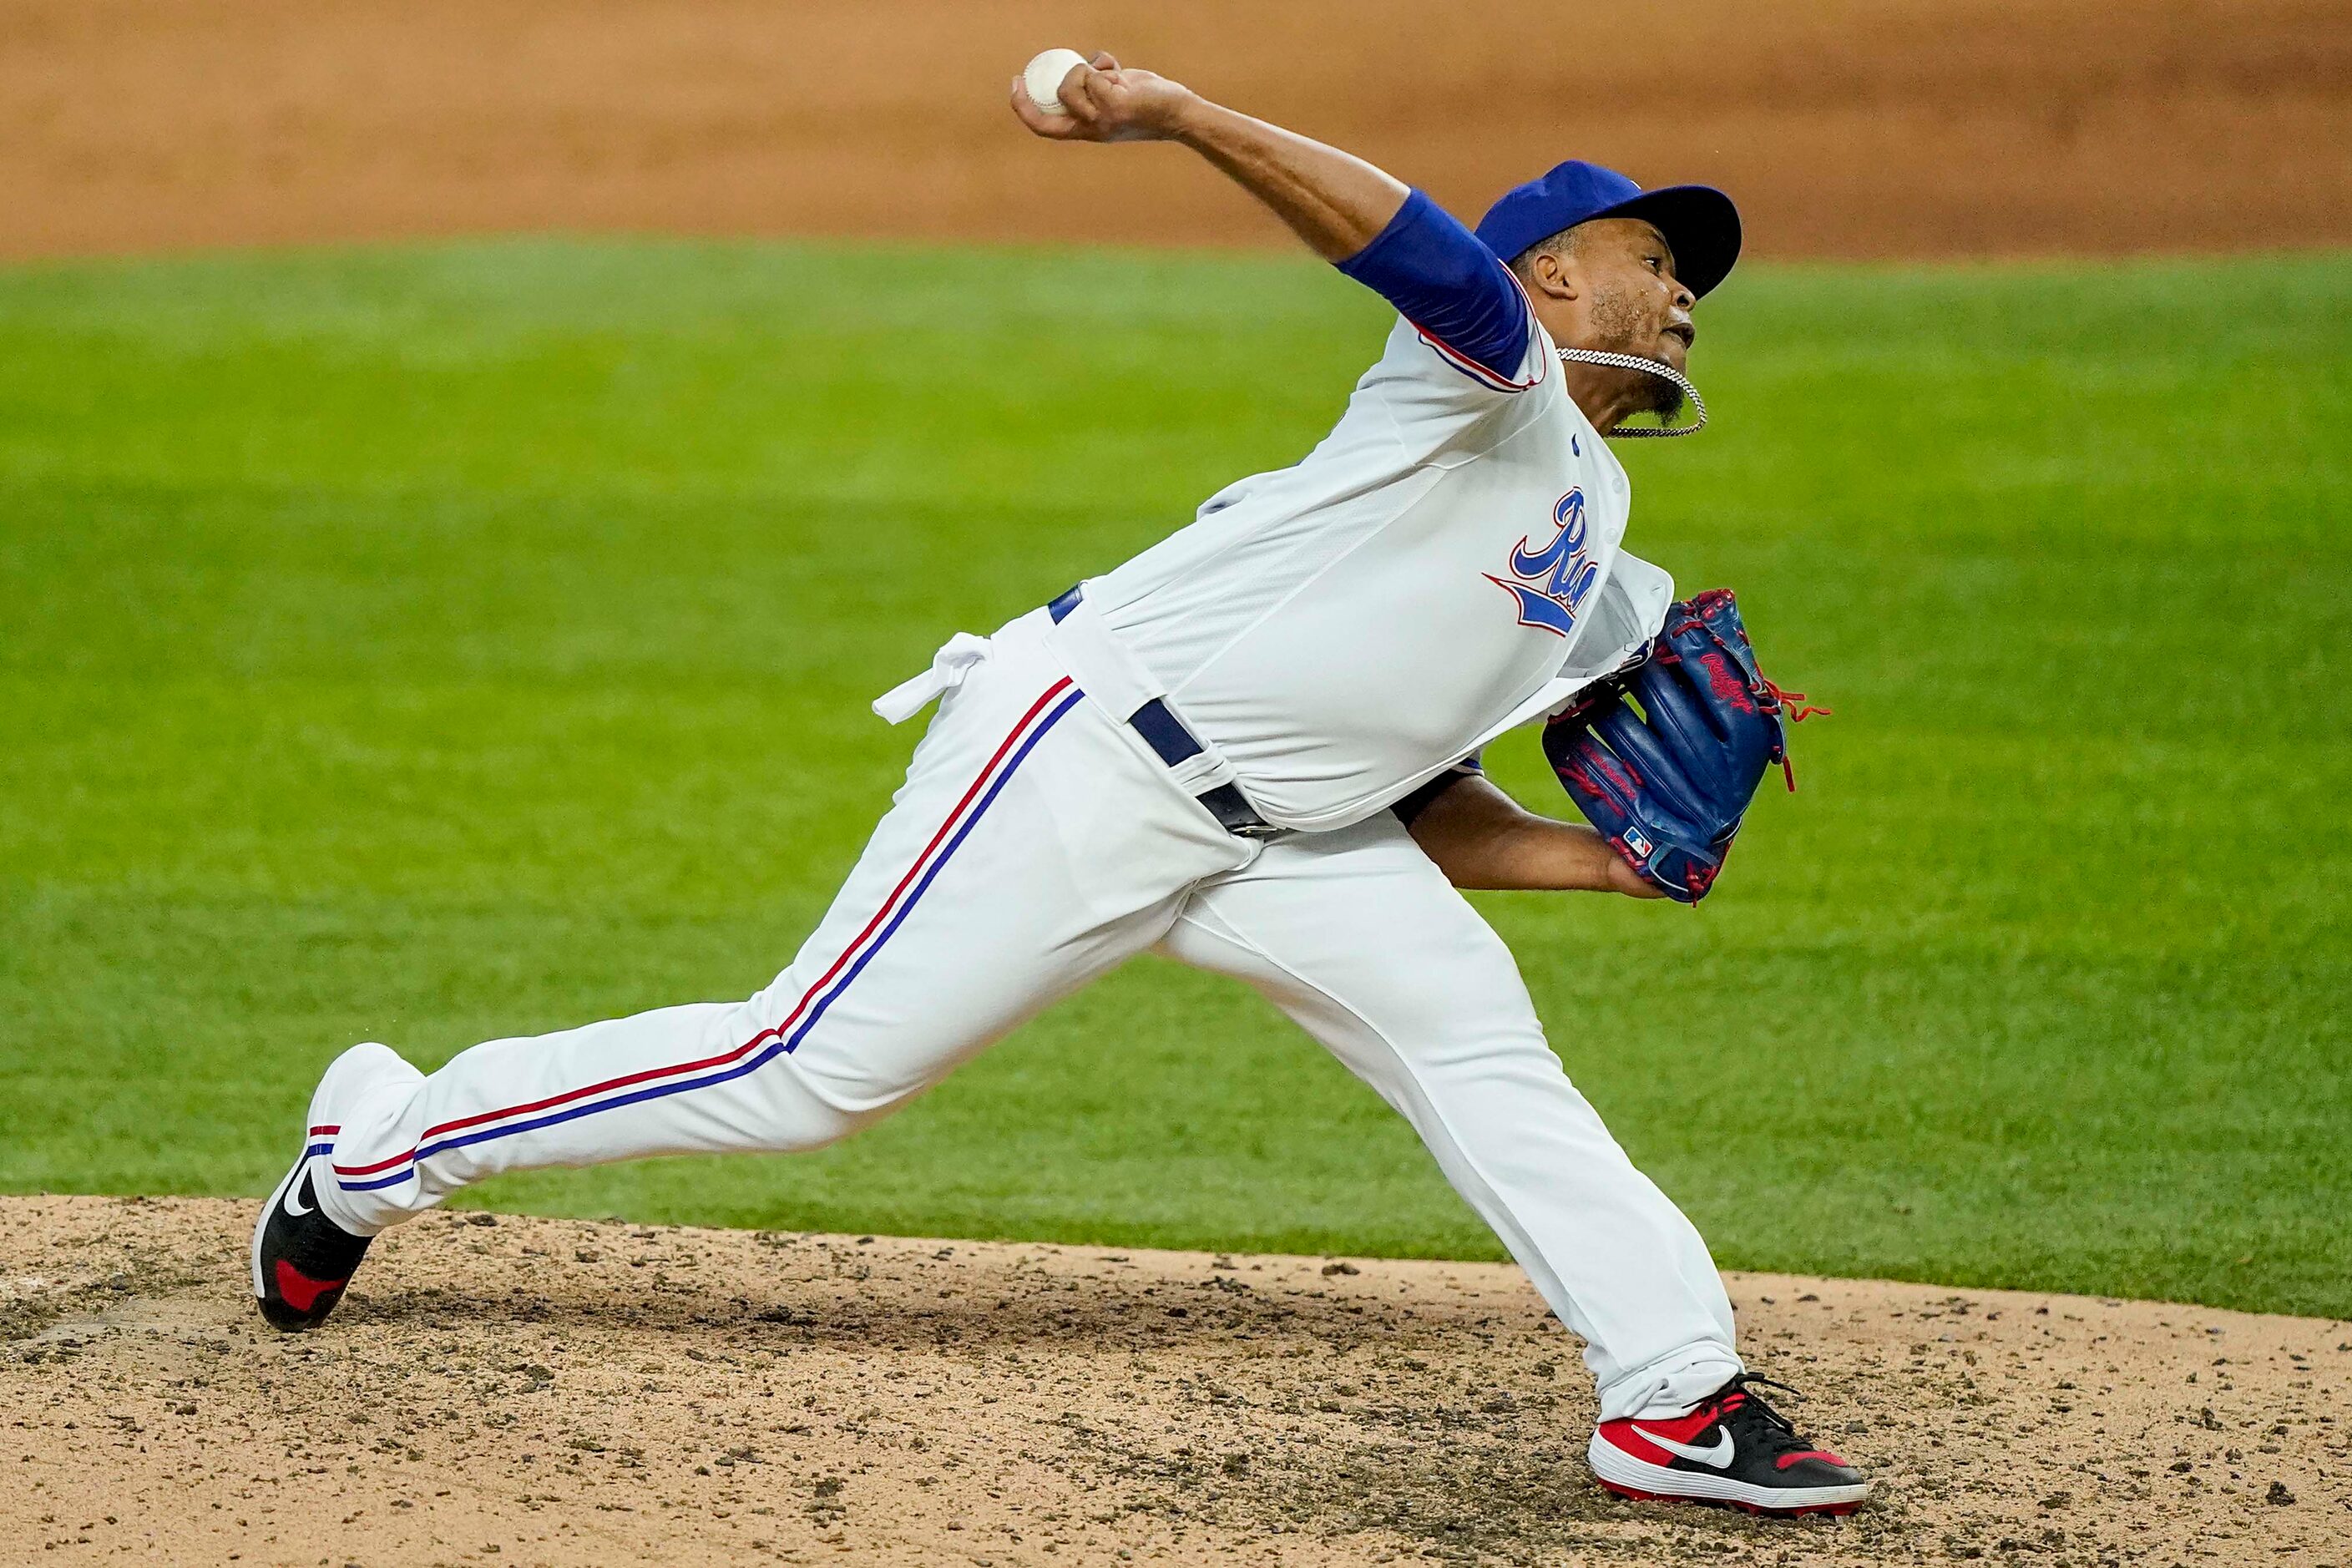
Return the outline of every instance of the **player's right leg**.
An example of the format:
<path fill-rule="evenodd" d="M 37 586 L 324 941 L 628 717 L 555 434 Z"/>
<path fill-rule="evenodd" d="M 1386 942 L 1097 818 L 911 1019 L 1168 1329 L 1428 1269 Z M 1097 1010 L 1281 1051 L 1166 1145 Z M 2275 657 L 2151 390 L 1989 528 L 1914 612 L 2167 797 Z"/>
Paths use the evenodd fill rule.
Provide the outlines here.
<path fill-rule="evenodd" d="M 946 702 L 918 749 L 906 782 L 835 903 L 790 967 L 750 1001 L 672 1007 L 544 1036 L 491 1041 L 464 1052 L 431 1076 L 362 1075 L 346 1103 L 320 1106 L 313 1119 L 317 1204 L 341 1229 L 363 1237 L 431 1207 L 462 1186 L 502 1172 L 672 1153 L 813 1149 L 896 1108 L 1035 1011 L 1158 940 L 1191 883 L 1244 862 L 1254 853 L 1172 784 L 1139 742 L 1087 700 L 1045 654 L 1026 617 L 994 638 L 992 655 Z"/>
<path fill-rule="evenodd" d="M 1496 1232 L 1564 1322 L 1584 1339 L 1602 1417 L 1588 1454 L 1602 1484 L 1631 1494 L 1707 1499 L 1776 1512 L 1852 1510 L 1867 1487 L 1843 1461 L 1805 1443 L 1761 1398 L 1735 1350 L 1733 1310 L 1699 1233 L 1659 1188 L 1633 1164 L 1553 1055 L 1509 951 L 1389 813 L 1347 828 L 1275 841 L 1256 861 L 1198 888 L 1161 946 L 1182 962 L 1248 981 L 1319 1040 L 1412 1122 L 1455 1189 Z"/>

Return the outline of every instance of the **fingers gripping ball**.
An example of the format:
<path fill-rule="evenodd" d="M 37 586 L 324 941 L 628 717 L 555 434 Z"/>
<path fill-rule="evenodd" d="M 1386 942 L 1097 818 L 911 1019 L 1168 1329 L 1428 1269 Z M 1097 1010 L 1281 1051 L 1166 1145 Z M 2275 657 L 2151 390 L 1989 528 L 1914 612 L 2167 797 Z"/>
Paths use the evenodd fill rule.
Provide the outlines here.
<path fill-rule="evenodd" d="M 1671 605 L 1660 635 L 1641 665 L 1594 691 L 1547 726 L 1542 745 L 1558 775 L 1587 819 L 1635 870 L 1677 901 L 1696 904 L 1710 890 L 1767 767 L 1775 763 L 1789 770 L 1784 725 L 1825 710 L 1802 708 L 1803 693 L 1784 693 L 1760 673 L 1731 592 L 1718 588 Z"/>
<path fill-rule="evenodd" d="M 1024 70 L 1024 86 L 1030 99 L 1041 111 L 1048 115 L 1064 116 L 1069 111 L 1060 101 L 1059 89 L 1073 68 L 1089 64 L 1087 57 L 1073 49 L 1063 47 L 1045 50 L 1033 58 Z"/>

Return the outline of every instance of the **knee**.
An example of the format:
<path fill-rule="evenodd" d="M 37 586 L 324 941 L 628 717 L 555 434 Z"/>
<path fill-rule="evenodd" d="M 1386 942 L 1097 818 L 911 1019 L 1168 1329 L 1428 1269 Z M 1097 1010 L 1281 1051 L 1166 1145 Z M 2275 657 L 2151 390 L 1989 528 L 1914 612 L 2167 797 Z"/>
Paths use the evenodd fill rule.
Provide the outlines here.
<path fill-rule="evenodd" d="M 1480 1074 L 1523 1073 L 1548 1079 L 1565 1078 L 1559 1063 L 1549 1047 L 1545 1030 L 1515 969 L 1507 968 L 1413 994 L 1385 1009 L 1377 1025 L 1399 1056 L 1418 1074 L 1475 1068 Z"/>
<path fill-rule="evenodd" d="M 843 1076 L 826 1072 L 819 1063 L 787 1055 L 760 1069 L 759 1092 L 752 1100 L 761 1124 L 754 1135 L 761 1145 L 777 1152 L 808 1152 L 835 1143 L 884 1118 L 912 1095 L 873 1084 L 857 1076 Z"/>
<path fill-rule="evenodd" d="M 846 1138 L 877 1118 L 833 1105 L 796 1086 L 781 1086 L 761 1098 L 761 1125 L 751 1131 L 753 1142 L 774 1152 L 806 1152 L 825 1147 Z"/>

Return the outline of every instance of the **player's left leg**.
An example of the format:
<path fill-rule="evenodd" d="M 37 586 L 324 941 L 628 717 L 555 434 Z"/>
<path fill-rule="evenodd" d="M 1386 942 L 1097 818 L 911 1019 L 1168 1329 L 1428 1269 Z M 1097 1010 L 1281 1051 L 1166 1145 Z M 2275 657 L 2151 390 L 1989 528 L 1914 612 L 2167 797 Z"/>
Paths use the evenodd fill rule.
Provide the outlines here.
<path fill-rule="evenodd" d="M 299 1330 L 326 1318 L 374 1235 L 499 1173 L 672 1154 L 815 1149 L 890 1113 L 1036 1011 L 1154 942 L 1199 879 L 1244 862 L 1256 848 L 1224 831 L 1127 727 L 1086 698 L 1043 645 L 1043 612 L 1003 628 L 930 723 L 891 805 L 835 900 L 791 965 L 748 1001 L 673 1006 L 568 1029 L 479 1044 L 425 1076 L 381 1046 L 359 1046 L 335 1061 L 314 1096 L 296 1165 L 256 1221 L 251 1262 L 255 1293 L 271 1321 Z"/>
<path fill-rule="evenodd" d="M 1252 865 L 1202 884 L 1160 946 L 1172 957 L 1248 981 L 1319 1040 L 1412 1123 L 1451 1183 L 1497 1234 L 1565 1323 L 1586 1340 L 1585 1359 L 1599 1385 L 1602 1432 L 1595 1437 L 1594 1468 L 1617 1489 L 1708 1498 L 1779 1510 L 1851 1506 L 1862 1496 L 1861 1479 L 1832 1458 L 1832 1475 L 1742 1383 L 1731 1307 L 1702 1238 L 1673 1203 L 1630 1162 L 1552 1054 L 1509 952 L 1393 818 L 1387 814 L 1343 831 L 1277 839 Z M 1612 1437 L 1637 1453 L 1640 1468 L 1616 1467 Z M 1697 1457 L 1685 1462 L 1654 1438 Z"/>

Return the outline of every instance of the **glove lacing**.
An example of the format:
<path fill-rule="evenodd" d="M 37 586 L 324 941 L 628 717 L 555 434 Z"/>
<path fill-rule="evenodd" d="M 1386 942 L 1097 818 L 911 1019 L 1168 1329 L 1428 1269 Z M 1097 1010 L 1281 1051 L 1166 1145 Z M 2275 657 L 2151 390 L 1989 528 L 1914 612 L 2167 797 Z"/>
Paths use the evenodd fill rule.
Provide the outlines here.
<path fill-rule="evenodd" d="M 1785 690 L 1759 671 L 1758 678 L 1769 700 L 1771 710 L 1781 713 L 1790 724 L 1800 723 L 1809 718 L 1834 716 L 1834 710 L 1824 706 L 1810 705 L 1805 692 Z M 1789 794 L 1797 790 L 1790 756 L 1784 745 L 1780 760 Z M 1792 712 L 1790 704 L 1797 705 Z M 1787 1387 L 1777 1384 L 1772 1386 Z"/>

